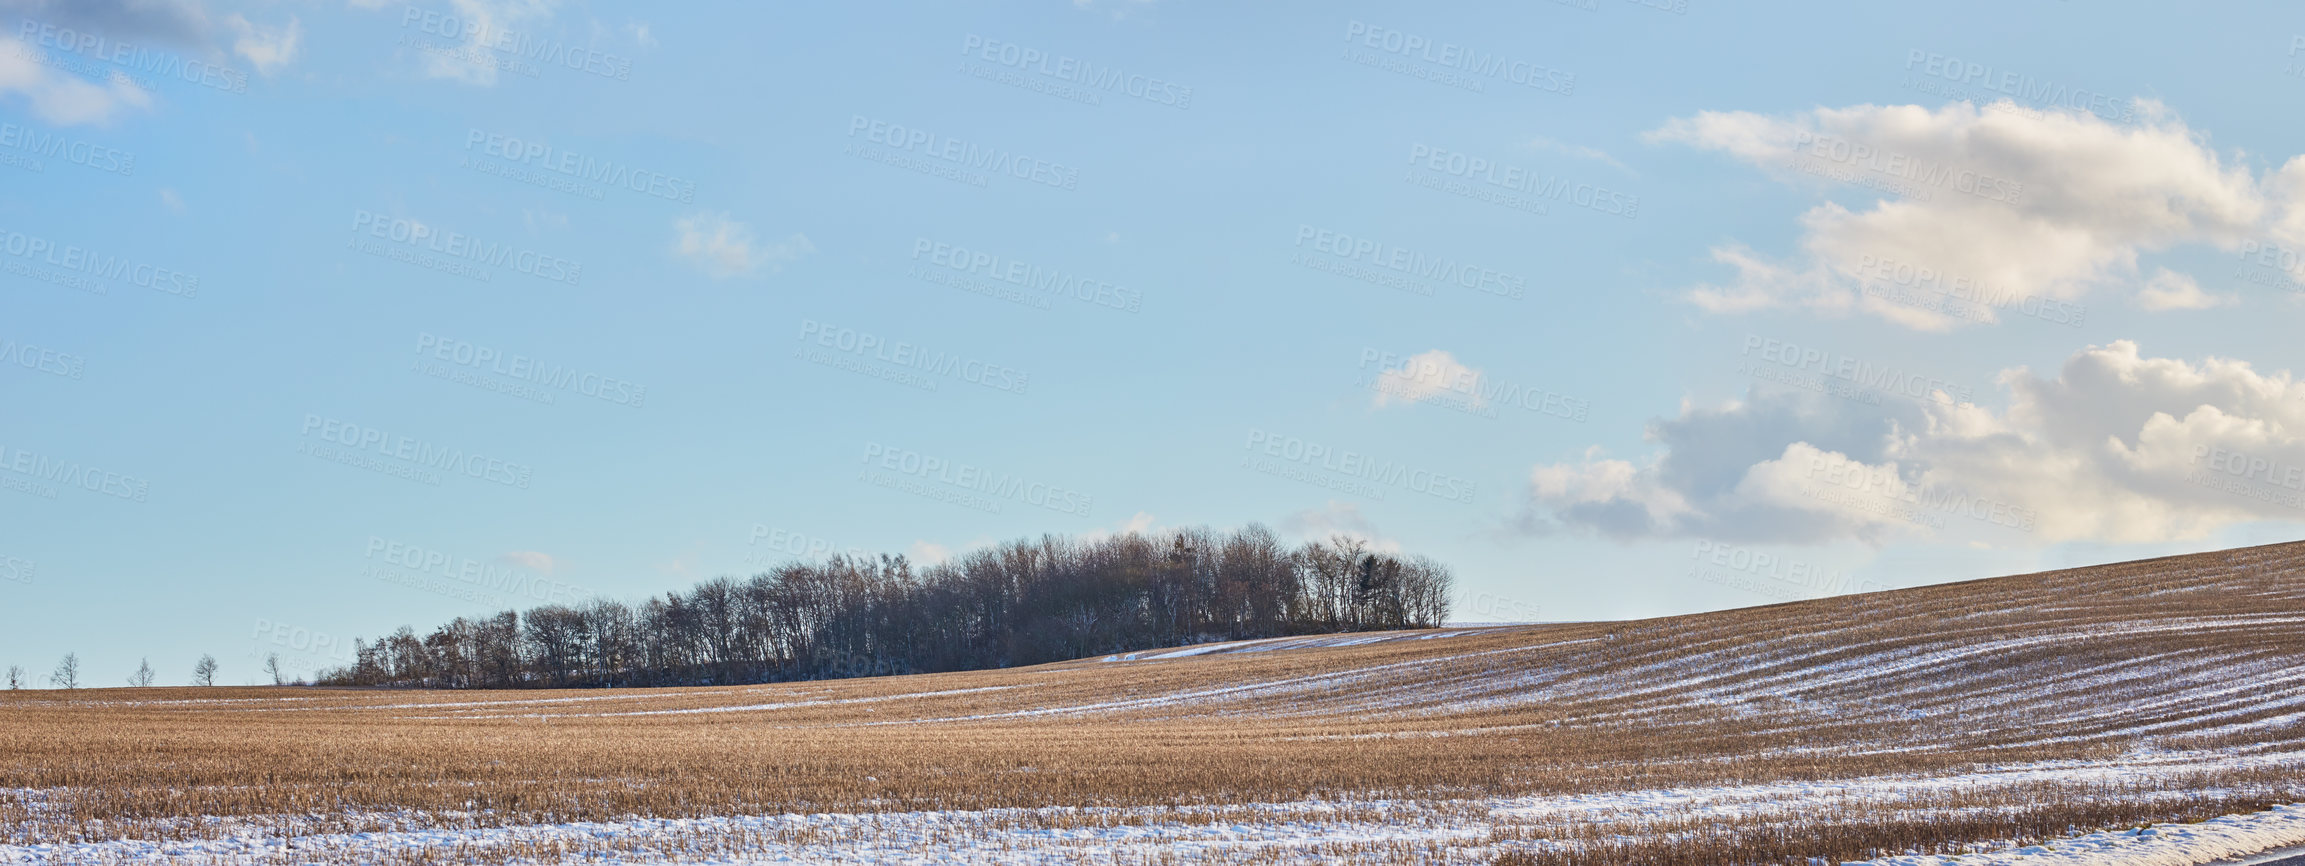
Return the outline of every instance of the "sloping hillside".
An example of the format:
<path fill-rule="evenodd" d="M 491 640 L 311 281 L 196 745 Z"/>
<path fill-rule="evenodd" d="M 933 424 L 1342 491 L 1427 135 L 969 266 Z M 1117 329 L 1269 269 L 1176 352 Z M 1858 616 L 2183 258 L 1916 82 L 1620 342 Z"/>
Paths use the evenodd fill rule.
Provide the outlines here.
<path fill-rule="evenodd" d="M 1149 857 L 1159 843 L 1212 862 L 1430 859 L 1434 861 L 1730 863 L 1764 853 L 1841 858 L 1998 846 L 2305 800 L 2305 544 L 2288 544 L 1645 621 L 1420 631 L 1245 642 L 1107 656 L 1014 670 L 767 686 L 614 692 L 394 692 L 295 690 L 98 690 L 0 696 L 0 786 L 19 790 L 0 810 L 13 835 L 0 860 L 174 853 L 242 860 L 279 853 L 286 827 L 308 834 L 298 850 L 358 860 L 457 846 L 509 859 L 545 846 L 646 860 L 673 852 L 903 859 L 959 850 L 1022 862 Z M 2137 834 L 2138 851 L 2193 838 L 2172 862 L 2305 840 L 2305 821 L 2283 811 L 2232 831 Z"/>

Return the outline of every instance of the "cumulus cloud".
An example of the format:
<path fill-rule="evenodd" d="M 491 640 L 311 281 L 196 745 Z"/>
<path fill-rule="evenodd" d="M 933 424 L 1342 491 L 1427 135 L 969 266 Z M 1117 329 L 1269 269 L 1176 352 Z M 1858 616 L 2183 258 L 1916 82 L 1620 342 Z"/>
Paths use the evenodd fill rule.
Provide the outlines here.
<path fill-rule="evenodd" d="M 2281 210 L 2268 231 L 2274 240 L 2289 246 L 2305 246 L 2305 155 L 2292 158 L 2268 180 L 2268 186 L 2272 194 L 2281 204 Z"/>
<path fill-rule="evenodd" d="M 1530 496 L 1543 509 L 1531 528 L 1570 527 L 1622 539 L 1662 536 L 1701 536 L 1727 541 L 1821 542 L 1841 538 L 1882 539 L 1893 526 L 1787 489 L 1787 471 L 1807 472 L 1811 458 L 1828 453 L 1856 464 L 1873 465 L 1886 461 L 1893 433 L 1919 416 L 1918 406 L 1899 403 L 1881 407 L 1799 393 L 1756 392 L 1747 400 L 1713 408 L 1684 406 L 1679 417 L 1651 422 L 1645 437 L 1663 446 L 1658 456 L 1639 464 L 1589 449 L 1580 460 L 1535 467 L 1530 475 Z"/>
<path fill-rule="evenodd" d="M 226 26 L 234 33 L 233 52 L 251 63 L 259 73 L 269 75 L 295 58 L 299 48 L 302 35 L 300 22 L 292 15 L 285 26 L 276 28 L 264 28 L 254 24 L 236 12 L 225 19 Z"/>
<path fill-rule="evenodd" d="M 1798 216 L 1799 251 L 1773 257 L 1730 242 L 1712 252 L 1734 275 L 1727 283 L 1698 286 L 1687 297 L 1701 307 L 1722 312 L 1788 307 L 1874 315 L 1920 329 L 1943 330 L 1968 321 L 1862 291 L 1866 283 L 1925 276 L 1921 288 L 1943 292 L 1976 291 L 1991 297 L 2074 299 L 2109 285 L 2140 289 L 2139 255 L 2193 243 L 2229 249 L 2269 229 L 2269 217 L 2305 193 L 2305 167 L 2296 163 L 2262 182 L 2242 164 L 2229 164 L 2195 131 L 2156 102 L 2139 101 L 2136 125 L 2115 124 L 2086 111 L 2015 111 L 2012 106 L 1954 103 L 1934 110 L 1912 105 L 1864 105 L 1779 116 L 1742 112 L 1707 112 L 1671 120 L 1645 137 L 1727 153 L 1790 185 L 1857 192 L 1877 200 L 1856 210 L 1828 200 Z M 2305 218 L 2290 205 L 2289 218 L 2305 234 Z M 1995 319 L 1988 303 L 1981 320 Z"/>
<path fill-rule="evenodd" d="M 2203 290 L 2191 276 L 2162 268 L 2140 290 L 2137 300 L 2142 308 L 2153 311 L 2204 309 L 2235 303 L 2238 299 L 2231 294 L 2214 295 Z"/>
<path fill-rule="evenodd" d="M 1406 358 L 1399 366 L 1386 368 L 1379 373 L 1373 385 L 1373 406 L 1380 408 L 1390 405 L 1415 403 L 1443 394 L 1463 394 L 1475 410 L 1486 404 L 1477 385 L 1481 372 L 1461 363 L 1445 350 L 1435 349 Z"/>
<path fill-rule="evenodd" d="M 2244 362 L 2215 358 L 2196 361 L 2145 357 L 2134 342 L 2119 341 L 2076 352 L 2051 379 L 2018 367 L 2000 375 L 2010 406 L 2002 414 L 1974 405 L 1922 403 L 1873 408 L 1813 395 L 1762 395 L 1716 408 L 1684 407 L 1678 417 L 1654 422 L 1648 432 L 1659 453 L 1639 463 L 1591 451 L 1576 460 L 1536 466 L 1530 475 L 1528 528 L 1588 532 L 1615 538 L 1702 537 L 1744 542 L 1819 543 L 1848 539 L 1875 543 L 1913 533 L 2023 531 L 2049 542 L 2084 540 L 2123 543 L 2197 539 L 2230 524 L 2255 520 L 2305 521 L 2305 386 L 2286 372 L 2260 373 Z"/>
<path fill-rule="evenodd" d="M 778 242 L 765 244 L 757 241 L 750 226 L 732 219 L 726 213 L 700 213 L 678 220 L 675 225 L 676 232 L 675 253 L 701 267 L 715 277 L 726 278 L 748 273 L 764 266 L 779 271 L 783 265 L 815 251 L 813 244 L 805 235 L 795 233 Z"/>
<path fill-rule="evenodd" d="M 150 95 L 129 80 L 124 73 L 116 72 L 104 83 L 95 83 L 55 70 L 38 62 L 40 48 L 13 40 L 0 40 L 0 97 L 19 96 L 28 104 L 32 113 L 48 124 L 66 126 L 107 123 L 124 110 L 147 108 L 151 103 Z"/>

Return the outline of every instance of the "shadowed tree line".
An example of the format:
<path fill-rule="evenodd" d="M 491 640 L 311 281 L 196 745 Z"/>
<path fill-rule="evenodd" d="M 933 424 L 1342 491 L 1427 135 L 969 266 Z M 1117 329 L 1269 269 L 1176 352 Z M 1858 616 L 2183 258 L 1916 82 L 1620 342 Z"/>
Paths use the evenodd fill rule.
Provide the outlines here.
<path fill-rule="evenodd" d="M 321 674 L 320 684 L 454 688 L 653 686 L 720 684 L 992 668 L 1202 642 L 1345 631 L 1435 627 L 1447 618 L 1452 577 L 1446 567 L 1426 557 L 1399 558 L 1343 536 L 1289 548 L 1264 526 L 1252 525 L 1226 534 L 1199 529 L 1085 539 L 1046 536 L 979 550 L 921 569 L 902 556 L 836 557 L 820 563 L 794 562 L 747 579 L 719 578 L 637 604 L 605 599 L 455 620 L 422 637 L 408 626 L 373 643 L 355 640 L 356 663 Z"/>

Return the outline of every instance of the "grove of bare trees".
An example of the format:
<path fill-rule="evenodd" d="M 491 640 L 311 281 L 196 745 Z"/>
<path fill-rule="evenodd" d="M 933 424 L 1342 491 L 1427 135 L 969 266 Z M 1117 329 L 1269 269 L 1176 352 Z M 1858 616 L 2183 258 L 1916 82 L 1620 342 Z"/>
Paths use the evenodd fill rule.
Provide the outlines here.
<path fill-rule="evenodd" d="M 719 578 L 636 604 L 606 599 L 454 620 L 423 636 L 407 626 L 372 643 L 355 640 L 355 663 L 320 675 L 321 684 L 461 688 L 644 686 L 738 683 L 1000 667 L 1208 641 L 1345 631 L 1434 627 L 1447 619 L 1452 578 L 1446 567 L 1425 557 L 1398 558 L 1343 536 L 1290 548 L 1262 525 L 1220 534 L 1203 528 L 1078 540 L 1049 536 L 981 549 L 923 569 L 901 556 L 837 557 L 818 563 L 792 563 L 747 579 Z"/>

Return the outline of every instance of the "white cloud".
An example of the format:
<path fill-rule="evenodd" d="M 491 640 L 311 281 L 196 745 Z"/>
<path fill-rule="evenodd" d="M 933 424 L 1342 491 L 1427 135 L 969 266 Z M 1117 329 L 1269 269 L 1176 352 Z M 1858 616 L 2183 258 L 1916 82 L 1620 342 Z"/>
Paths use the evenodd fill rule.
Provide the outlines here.
<path fill-rule="evenodd" d="M 1386 369 L 1378 375 L 1374 385 L 1373 406 L 1380 408 L 1396 403 L 1411 404 L 1442 393 L 1463 393 L 1471 407 L 1477 409 L 1486 405 L 1477 384 L 1482 373 L 1459 362 L 1448 351 L 1435 349 L 1406 358 L 1400 366 Z"/>
<path fill-rule="evenodd" d="M 749 225 L 730 219 L 727 214 L 700 213 L 678 220 L 675 225 L 678 236 L 675 245 L 675 253 L 701 267 L 714 276 L 724 278 L 748 273 L 764 265 L 774 270 L 815 250 L 813 243 L 804 235 L 796 233 L 776 243 L 762 244 L 756 241 Z"/>
<path fill-rule="evenodd" d="M 1280 530 L 1303 541 L 1321 541 L 1340 535 L 1363 542 L 1374 552 L 1399 553 L 1402 549 L 1397 540 L 1383 538 L 1373 523 L 1361 511 L 1357 503 L 1329 499 L 1323 506 L 1289 514 L 1280 521 Z"/>
<path fill-rule="evenodd" d="M 494 53 L 484 45 L 508 32 L 519 31 L 549 20 L 555 12 L 560 0 L 451 0 L 455 15 L 469 34 L 464 41 L 465 50 L 420 52 L 425 75 L 481 86 L 492 86 L 498 81 Z"/>
<path fill-rule="evenodd" d="M 566 228 L 571 220 L 565 212 L 541 209 L 522 209 L 523 226 L 532 233 Z"/>
<path fill-rule="evenodd" d="M 1939 531 L 1966 536 L 2024 530 L 2044 541 L 2146 542 L 2195 539 L 2231 524 L 2255 520 L 2305 521 L 2305 386 L 2286 372 L 2260 374 L 2245 362 L 2213 358 L 2196 362 L 2143 356 L 2135 342 L 2120 341 L 2075 352 L 2053 379 L 2019 368 L 2002 373 L 2010 408 L 2003 414 L 1973 405 L 1918 404 L 1881 409 L 1813 396 L 1764 396 L 1714 409 L 1685 407 L 1678 418 L 1653 422 L 1649 435 L 1663 450 L 1643 466 L 1590 451 L 1580 460 L 1534 467 L 1530 478 L 1531 529 L 1579 529 L 1617 538 L 1700 536 L 1729 541 L 1817 543 L 1849 539 L 1876 543 L 1897 535 Z"/>
<path fill-rule="evenodd" d="M 929 541 L 914 541 L 908 548 L 907 557 L 912 563 L 922 566 L 931 566 L 945 563 L 952 558 L 953 552 L 949 547 Z"/>
<path fill-rule="evenodd" d="M 648 23 L 636 20 L 630 20 L 626 26 L 626 30 L 633 38 L 635 43 L 643 47 L 654 48 L 659 46 L 659 40 L 653 36 L 651 27 Z"/>
<path fill-rule="evenodd" d="M 1085 541 L 1094 542 L 1134 534 L 1148 534 L 1159 530 L 1155 517 L 1148 512 L 1138 511 L 1114 527 L 1108 528 L 1094 528 L 1080 534 L 1079 538 Z"/>
<path fill-rule="evenodd" d="M 1578 158 L 1601 162 L 1631 174 L 1636 172 L 1605 151 L 1594 147 L 1563 143 L 1541 136 L 1529 142 L 1532 147 L 1548 150 Z"/>
<path fill-rule="evenodd" d="M 499 559 L 507 564 L 548 575 L 553 572 L 557 564 L 555 558 L 549 554 L 535 551 L 512 551 L 501 555 Z"/>
<path fill-rule="evenodd" d="M 124 110 L 147 108 L 151 103 L 150 95 L 130 81 L 124 73 L 115 71 L 107 82 L 98 84 L 50 68 L 34 60 L 42 51 L 38 47 L 12 39 L 0 40 L 0 98 L 12 94 L 20 95 L 29 103 L 31 112 L 45 122 L 60 126 L 107 123 Z"/>
<path fill-rule="evenodd" d="M 2191 276 L 2161 267 L 2139 292 L 2137 301 L 2144 309 L 2154 311 L 2203 309 L 2236 303 L 2238 299 L 2232 295 L 2213 295 L 2203 290 Z"/>
<path fill-rule="evenodd" d="M 2283 174 L 2293 191 L 2258 182 L 2246 165 L 2229 165 L 2193 130 L 2157 103 L 2140 100 L 2137 126 L 2116 125 L 2087 112 L 2020 112 L 1956 102 L 1934 110 L 1912 105 L 1827 108 L 1781 117 L 1742 112 L 1706 112 L 1670 121 L 1645 137 L 1725 152 L 1786 183 L 1876 198 L 1856 211 L 1829 200 L 1799 216 L 1799 252 L 1776 259 L 1730 243 L 1713 251 L 1736 275 L 1731 284 L 1698 286 L 1689 298 L 1709 310 L 1727 312 L 1776 307 L 1865 312 L 1920 329 L 1946 329 L 1966 321 L 1862 293 L 1863 282 L 1924 268 L 1949 289 L 1955 280 L 1987 290 L 2068 300 L 2111 285 L 2140 289 L 2139 255 L 2193 243 L 2230 249 L 2267 226 L 2269 192 L 2292 199 L 2305 192 L 2305 166 Z"/>
<path fill-rule="evenodd" d="M 171 188 L 163 187 L 157 192 L 163 204 L 175 213 L 183 213 L 187 208 L 178 193 Z"/>
<path fill-rule="evenodd" d="M 232 47 L 235 53 L 249 61 L 259 73 L 268 75 L 293 60 L 299 48 L 302 35 L 300 21 L 291 15 L 285 27 L 266 29 L 253 24 L 236 12 L 225 19 L 225 24 L 236 34 Z"/>

